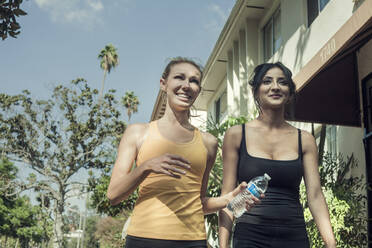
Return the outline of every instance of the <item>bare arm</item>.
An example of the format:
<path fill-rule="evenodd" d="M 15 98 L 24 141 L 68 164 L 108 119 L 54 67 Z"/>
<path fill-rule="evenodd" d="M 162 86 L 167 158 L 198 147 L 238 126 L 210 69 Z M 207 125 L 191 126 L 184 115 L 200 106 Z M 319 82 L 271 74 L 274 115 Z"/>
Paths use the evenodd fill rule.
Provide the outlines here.
<path fill-rule="evenodd" d="M 206 193 L 208 185 L 209 174 L 213 167 L 215 162 L 218 146 L 217 139 L 212 135 L 208 133 L 203 133 L 203 141 L 208 151 L 208 153 L 206 169 L 204 173 L 202 181 L 201 193 L 201 200 L 203 208 L 203 213 L 208 214 L 213 213 L 225 208 L 229 201 L 233 199 L 234 196 L 240 192 L 240 187 L 234 187 L 231 191 L 224 195 L 219 197 L 206 197 Z"/>
<path fill-rule="evenodd" d="M 147 176 L 150 173 L 156 173 L 165 174 L 174 177 L 179 177 L 179 174 L 185 174 L 185 169 L 190 168 L 188 161 L 179 156 L 170 154 L 165 154 L 147 161 L 132 170 L 132 166 L 138 154 L 139 149 L 142 144 L 148 128 L 148 124 L 134 124 L 128 126 L 124 133 L 119 146 L 117 158 L 112 173 L 107 193 L 107 197 L 109 198 L 111 204 L 115 205 L 126 199 L 139 185 Z"/>
<path fill-rule="evenodd" d="M 308 202 L 310 211 L 314 218 L 316 224 L 324 242 L 327 248 L 336 248 L 336 243 L 331 225 L 328 208 L 321 188 L 320 182 L 320 178 L 318 168 L 318 159 L 317 148 L 316 143 L 314 137 L 310 134 L 306 132 L 302 132 L 303 148 L 304 179 L 306 188 Z"/>
<path fill-rule="evenodd" d="M 239 152 L 240 142 L 242 137 L 241 126 L 234 126 L 227 130 L 225 135 L 222 149 L 223 161 L 223 184 L 221 194 L 222 196 L 226 194 L 232 190 L 236 187 L 237 179 L 237 167 L 239 156 Z M 219 242 L 220 248 L 224 248 L 229 247 L 229 241 L 231 234 L 232 227 L 234 218 L 231 212 L 226 209 L 219 210 Z"/>

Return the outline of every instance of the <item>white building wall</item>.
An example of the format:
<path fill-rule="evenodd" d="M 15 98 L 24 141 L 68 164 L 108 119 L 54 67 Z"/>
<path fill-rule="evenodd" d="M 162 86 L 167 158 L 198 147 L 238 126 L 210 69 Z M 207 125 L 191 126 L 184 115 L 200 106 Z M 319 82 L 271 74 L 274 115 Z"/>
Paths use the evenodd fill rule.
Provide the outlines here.
<path fill-rule="evenodd" d="M 237 33 L 230 35 L 235 38 L 231 45 L 227 50 L 226 76 L 226 80 L 222 80 L 217 91 L 208 106 L 208 112 L 214 113 L 214 103 L 221 94 L 222 89 L 227 88 L 227 92 L 228 116 L 250 115 L 254 111 L 255 107 L 251 90 L 248 82 L 255 66 L 263 62 L 263 40 L 262 29 L 272 15 L 280 5 L 281 11 L 281 25 L 282 45 L 279 49 L 269 61 L 271 62 L 280 61 L 292 70 L 294 76 L 299 71 L 341 27 L 351 16 L 355 10 L 355 3 L 350 0 L 331 0 L 319 14 L 309 28 L 307 22 L 307 0 L 282 0 L 280 1 L 273 1 L 273 4 L 266 10 L 266 14 L 260 20 L 246 19 L 243 25 L 236 28 Z M 364 148 L 362 143 L 363 129 L 359 128 L 345 127 L 339 126 L 337 136 L 338 145 L 337 150 L 347 156 L 353 153 L 358 160 L 360 165 L 358 169 L 355 173 L 364 172 L 365 165 L 364 152 Z M 358 61 L 361 72 L 358 78 L 362 78 L 370 72 L 372 67 L 372 56 L 359 56 Z M 296 122 L 295 126 L 311 132 L 311 125 L 308 123 L 300 123 Z M 365 54 L 372 54 L 372 44 L 362 49 L 359 53 Z M 319 125 L 314 126 L 317 129 Z"/>
<path fill-rule="evenodd" d="M 227 93 L 227 76 L 226 76 L 219 82 L 218 86 L 219 85 L 217 89 L 214 93 L 213 96 L 207 105 L 207 114 L 208 118 L 215 120 L 216 120 L 215 115 L 215 111 L 216 111 L 215 107 L 215 103 L 225 90 L 226 90 Z M 228 108 L 220 120 L 220 122 L 223 122 L 225 116 L 226 117 L 228 114 Z M 206 122 L 208 119 L 203 120 Z"/>
<path fill-rule="evenodd" d="M 228 115 L 234 115 L 235 112 L 235 115 L 237 111 L 237 107 L 234 101 L 234 82 L 233 59 L 233 53 L 232 48 L 228 53 L 227 60 L 228 58 L 227 65 L 227 97 L 228 111 Z"/>
<path fill-rule="evenodd" d="M 247 86 L 245 90 L 244 95 L 246 95 L 244 99 L 247 105 L 247 109 L 248 115 L 252 115 L 256 108 L 254 102 L 253 94 L 252 93 L 251 88 L 248 83 L 256 65 L 258 64 L 258 40 L 259 36 L 258 29 L 258 20 L 253 20 L 247 19 L 245 24 L 246 42 L 246 66 Z"/>
<path fill-rule="evenodd" d="M 281 30 L 283 42 L 282 46 L 269 61 L 280 61 L 293 71 L 294 76 L 304 66 L 353 14 L 355 2 L 348 0 L 331 0 L 319 14 L 310 26 L 311 27 L 307 27 L 307 0 L 281 0 Z M 262 29 L 266 22 L 260 22 L 260 29 Z M 263 57 L 261 54 L 260 58 L 263 63 Z M 266 16 L 264 20 L 269 17 L 271 16 Z"/>
<path fill-rule="evenodd" d="M 240 102 L 240 92 L 241 88 L 240 86 L 242 83 L 240 79 L 240 73 L 239 46 L 239 42 L 240 41 L 236 40 L 233 43 L 233 58 L 232 56 L 233 64 L 233 110 L 232 114 L 235 116 L 239 116 L 240 114 L 240 107 L 241 109 Z"/>
<path fill-rule="evenodd" d="M 191 113 L 190 123 L 194 126 L 198 128 L 203 131 L 207 130 L 206 129 L 206 124 L 207 124 L 205 120 L 207 120 L 207 111 L 197 110 L 192 108 Z"/>
<path fill-rule="evenodd" d="M 363 128 L 347 127 L 339 126 L 337 131 L 338 151 L 343 155 L 345 159 L 353 154 L 354 158 L 356 158 L 358 163 L 358 167 L 351 170 L 351 175 L 355 176 L 359 176 L 365 173 L 365 155 L 363 141 L 362 143 L 363 137 Z"/>
<path fill-rule="evenodd" d="M 248 96 L 248 81 L 247 60 L 247 50 L 246 33 L 245 29 L 241 29 L 239 32 L 239 82 L 240 80 L 239 95 L 240 115 L 246 116 L 248 113 L 248 106 L 247 102 Z"/>

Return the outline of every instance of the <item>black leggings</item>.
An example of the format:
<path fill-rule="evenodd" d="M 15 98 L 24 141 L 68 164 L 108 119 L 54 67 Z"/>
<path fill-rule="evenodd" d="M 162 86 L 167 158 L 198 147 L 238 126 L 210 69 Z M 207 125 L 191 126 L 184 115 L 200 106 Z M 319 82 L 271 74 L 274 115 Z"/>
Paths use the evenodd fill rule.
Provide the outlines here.
<path fill-rule="evenodd" d="M 277 225 L 273 226 L 265 225 L 260 225 L 245 223 L 237 223 L 234 231 L 233 246 L 235 248 L 308 248 L 310 247 L 306 230 L 305 226 L 295 226 Z"/>
<path fill-rule="evenodd" d="M 207 245 L 206 240 L 172 240 L 154 239 L 144 238 L 127 235 L 126 237 L 125 248 L 207 248 Z"/>

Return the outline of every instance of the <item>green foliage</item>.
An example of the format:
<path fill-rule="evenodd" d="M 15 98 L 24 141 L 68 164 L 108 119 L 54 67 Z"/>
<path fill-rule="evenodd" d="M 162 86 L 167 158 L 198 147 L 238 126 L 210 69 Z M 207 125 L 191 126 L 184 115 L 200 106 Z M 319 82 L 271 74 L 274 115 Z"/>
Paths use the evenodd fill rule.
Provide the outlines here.
<path fill-rule="evenodd" d="M 8 33 L 11 37 L 16 38 L 20 33 L 20 25 L 16 20 L 16 18 L 22 16 L 27 15 L 27 13 L 21 9 L 20 8 L 21 3 L 22 5 L 23 0 L 0 0 L 0 35 L 3 41 L 4 40 L 8 37 Z"/>
<path fill-rule="evenodd" d="M 338 247 L 349 248 L 364 247 L 367 243 L 367 231 L 366 202 L 365 195 L 361 192 L 365 192 L 365 186 L 363 182 L 363 177 L 350 176 L 350 169 L 357 167 L 357 163 L 353 156 L 347 158 L 346 161 L 340 154 L 336 157 L 326 153 L 323 157 L 323 163 L 319 168 L 322 188 L 328 205 L 332 225 Z M 306 192 L 304 184 L 301 184 L 301 200 L 304 210 L 305 221 L 312 248 L 323 247 L 323 242 L 311 214 L 306 201 Z"/>
<path fill-rule="evenodd" d="M 99 96 L 100 101 L 101 101 L 103 94 L 105 80 L 107 73 L 110 73 L 111 69 L 116 67 L 119 63 L 119 57 L 117 53 L 117 49 L 111 44 L 107 44 L 104 49 L 101 50 L 98 56 L 98 59 L 100 59 L 100 67 L 104 70 L 104 74 L 102 82 L 102 84 L 100 92 L 100 98 Z"/>
<path fill-rule="evenodd" d="M 106 195 L 108 187 L 110 180 L 110 176 L 108 173 L 97 178 L 93 177 L 89 179 L 89 187 L 92 192 L 91 199 L 91 207 L 95 208 L 98 213 L 105 214 L 111 216 L 116 216 L 124 212 L 131 212 L 134 207 L 136 200 L 138 197 L 137 191 L 133 192 L 126 200 L 117 205 L 113 206 L 110 203 Z"/>
<path fill-rule="evenodd" d="M 1 158 L 0 161 L 0 192 L 3 194 L 1 195 L 12 192 L 12 191 L 15 190 L 10 187 L 10 183 L 15 179 L 18 171 L 17 167 L 16 167 L 6 158 Z"/>
<path fill-rule="evenodd" d="M 111 44 L 109 44 L 105 46 L 105 48 L 101 50 L 98 56 L 98 59 L 100 59 L 100 66 L 103 70 L 108 72 L 109 74 L 111 70 L 111 69 L 115 67 L 119 64 L 119 58 L 117 53 L 117 49 Z"/>
<path fill-rule="evenodd" d="M 122 98 L 122 102 L 126 109 L 127 109 L 128 121 L 130 120 L 132 113 L 136 113 L 138 110 L 139 101 L 137 96 L 135 96 L 133 91 L 128 91 L 130 92 L 126 92 L 124 97 Z"/>
<path fill-rule="evenodd" d="M 0 233 L 9 238 L 19 239 L 22 247 L 26 247 L 32 241 L 35 243 L 40 243 L 44 240 L 49 239 L 49 234 L 47 230 L 46 232 L 42 223 L 46 219 L 42 212 L 41 208 L 37 206 L 32 206 L 29 201 L 28 197 L 24 196 L 19 198 L 18 194 L 14 194 L 15 189 L 12 186 L 12 182 L 16 177 L 17 169 L 7 158 L 2 158 L 0 161 L 0 216 Z"/>
<path fill-rule="evenodd" d="M 85 246 L 88 248 L 98 248 L 99 246 L 99 241 L 95 236 L 95 232 L 97 231 L 97 227 L 96 226 L 100 219 L 100 217 L 98 216 L 89 216 L 86 221 L 85 235 L 86 239 Z"/>
<path fill-rule="evenodd" d="M 233 126 L 242 124 L 247 122 L 253 118 L 248 118 L 244 116 L 239 116 L 241 117 L 228 117 L 227 120 L 222 123 L 217 123 L 212 119 L 208 119 L 207 124 L 207 132 L 211 133 L 213 135 L 218 139 L 218 143 L 220 148 L 222 147 L 223 137 L 227 129 Z"/>
<path fill-rule="evenodd" d="M 208 120 L 207 125 L 207 131 L 213 135 L 218 139 L 218 149 L 215 164 L 210 174 L 208 183 L 208 187 L 207 196 L 210 197 L 216 197 L 220 196 L 221 192 L 222 180 L 223 171 L 222 154 L 221 147 L 222 149 L 223 138 L 225 133 L 227 129 L 233 126 L 242 124 L 248 122 L 249 119 L 243 116 L 239 117 L 228 117 L 227 120 L 222 123 L 217 123 L 212 120 Z M 207 223 L 208 227 L 208 237 L 212 237 L 215 241 L 218 236 L 218 218 L 215 213 L 206 216 Z"/>

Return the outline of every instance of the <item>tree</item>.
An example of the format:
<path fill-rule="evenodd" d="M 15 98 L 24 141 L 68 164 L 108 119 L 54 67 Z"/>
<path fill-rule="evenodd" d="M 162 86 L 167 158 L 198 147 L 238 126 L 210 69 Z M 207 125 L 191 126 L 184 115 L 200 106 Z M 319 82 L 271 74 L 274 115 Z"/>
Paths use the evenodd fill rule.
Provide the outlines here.
<path fill-rule="evenodd" d="M 125 123 L 120 120 L 119 103 L 114 97 L 115 90 L 110 90 L 99 105 L 97 100 L 98 90 L 90 88 L 84 79 L 80 78 L 72 81 L 71 87 L 60 85 L 56 86 L 50 100 L 33 100 L 27 90 L 18 95 L 12 96 L 5 94 L 0 94 L 0 153 L 8 156 L 11 161 L 18 161 L 32 170 L 36 174 L 31 174 L 27 183 L 20 180 L 16 182 L 23 189 L 36 189 L 47 193 L 51 203 L 54 226 L 54 247 L 62 247 L 64 222 L 63 216 L 66 200 L 70 197 L 74 197 L 73 192 L 79 192 L 85 184 L 76 174 L 89 170 L 98 170 L 108 167 L 112 162 L 109 158 L 110 154 L 114 151 L 125 128 Z"/>
<path fill-rule="evenodd" d="M 87 223 L 85 233 L 86 231 L 86 246 L 84 247 L 90 248 L 94 248 L 99 247 L 99 240 L 95 237 L 95 233 L 97 229 L 97 224 L 100 218 L 101 217 L 95 216 L 89 216 L 87 219 Z"/>
<path fill-rule="evenodd" d="M 41 222 L 44 220 L 42 212 L 40 207 L 31 205 L 29 199 L 25 196 L 21 197 L 13 193 L 17 190 L 10 186 L 12 181 L 15 180 L 18 169 L 6 158 L 1 158 L 0 163 L 0 233 L 5 236 L 4 247 L 8 247 L 7 243 L 9 238 L 20 240 L 21 247 L 28 247 L 30 242 L 39 243 L 48 239 L 48 232 L 45 232 Z"/>
<path fill-rule="evenodd" d="M 139 101 L 137 97 L 138 96 L 135 96 L 133 91 L 128 91 L 130 92 L 126 92 L 124 97 L 122 98 L 122 102 L 126 109 L 127 109 L 128 120 L 129 122 L 132 114 L 132 113 L 136 113 L 138 110 Z"/>
<path fill-rule="evenodd" d="M 23 1 L 24 0 L 0 0 L 0 35 L 3 41 L 4 40 L 8 37 L 8 33 L 11 37 L 16 38 L 20 34 L 20 30 L 19 32 L 20 27 L 19 23 L 16 21 L 16 17 L 27 15 L 27 13 L 21 9 L 20 10 L 20 6 Z"/>
<path fill-rule="evenodd" d="M 13 202 L 14 197 L 6 197 L 6 193 L 11 193 L 15 190 L 9 185 L 11 185 L 11 181 L 15 179 L 18 170 L 10 161 L 5 158 L 1 158 L 0 163 L 0 233 L 5 236 L 5 242 L 4 246 L 6 246 L 9 237 L 15 237 L 10 221 L 10 211 L 14 205 Z"/>
<path fill-rule="evenodd" d="M 101 50 L 98 56 L 98 59 L 100 59 L 100 67 L 104 70 L 104 74 L 99 98 L 101 101 L 103 94 L 105 80 L 107 73 L 110 73 L 111 69 L 116 67 L 119 63 L 119 58 L 117 53 L 117 49 L 111 44 L 107 44 L 104 49 Z"/>

